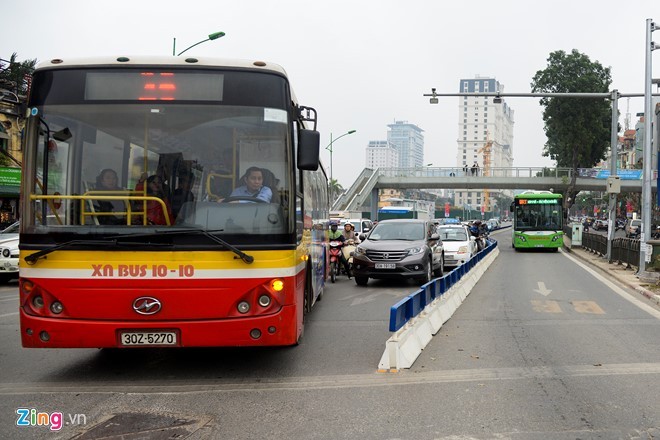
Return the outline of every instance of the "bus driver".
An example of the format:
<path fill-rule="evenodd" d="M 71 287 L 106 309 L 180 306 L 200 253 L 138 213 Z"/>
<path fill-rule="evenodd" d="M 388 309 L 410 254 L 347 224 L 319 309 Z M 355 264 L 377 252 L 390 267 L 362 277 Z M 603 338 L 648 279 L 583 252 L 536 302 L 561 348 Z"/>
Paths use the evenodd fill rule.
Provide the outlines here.
<path fill-rule="evenodd" d="M 244 197 L 258 199 L 268 203 L 270 203 L 272 198 L 272 190 L 267 186 L 263 186 L 263 173 L 261 169 L 257 167 L 249 167 L 246 171 L 244 176 L 239 180 L 243 185 L 234 189 L 230 195 L 230 197 Z M 249 202 L 249 200 L 241 200 L 245 202 Z"/>

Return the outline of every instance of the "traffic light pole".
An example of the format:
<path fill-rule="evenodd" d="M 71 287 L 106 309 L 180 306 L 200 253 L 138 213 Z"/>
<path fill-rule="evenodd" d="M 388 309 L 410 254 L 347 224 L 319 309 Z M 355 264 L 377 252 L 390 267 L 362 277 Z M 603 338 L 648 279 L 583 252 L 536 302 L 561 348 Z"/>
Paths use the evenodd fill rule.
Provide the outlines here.
<path fill-rule="evenodd" d="M 616 178 L 617 172 L 617 157 L 618 135 L 618 102 L 619 94 L 617 89 L 613 90 L 611 99 L 612 105 L 611 140 L 610 178 L 607 185 L 609 198 L 609 203 L 608 210 L 609 214 L 608 219 L 608 229 L 607 252 L 606 257 L 608 262 L 612 263 L 612 242 L 614 238 L 616 230 L 616 204 L 617 192 L 612 191 L 611 181 Z"/>

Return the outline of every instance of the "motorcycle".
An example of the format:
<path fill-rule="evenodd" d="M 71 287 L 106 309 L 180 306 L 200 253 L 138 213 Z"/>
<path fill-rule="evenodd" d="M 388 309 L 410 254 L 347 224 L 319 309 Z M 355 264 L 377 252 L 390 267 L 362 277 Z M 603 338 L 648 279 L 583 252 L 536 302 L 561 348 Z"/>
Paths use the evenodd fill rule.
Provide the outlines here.
<path fill-rule="evenodd" d="M 343 245 L 342 241 L 333 240 L 329 242 L 330 271 L 331 282 L 335 283 L 337 275 L 339 274 L 340 266 L 340 256 L 342 251 Z"/>
<path fill-rule="evenodd" d="M 616 219 L 615 227 L 615 231 L 618 230 L 624 230 L 625 228 L 626 221 L 622 219 Z"/>
<path fill-rule="evenodd" d="M 658 226 L 657 226 L 651 234 L 651 239 L 656 240 L 660 240 L 660 225 Z"/>
<path fill-rule="evenodd" d="M 347 260 L 349 268 L 352 274 L 353 266 L 353 255 L 356 247 L 355 240 L 351 239 L 349 239 L 344 246 L 343 245 L 342 251 L 344 258 Z"/>

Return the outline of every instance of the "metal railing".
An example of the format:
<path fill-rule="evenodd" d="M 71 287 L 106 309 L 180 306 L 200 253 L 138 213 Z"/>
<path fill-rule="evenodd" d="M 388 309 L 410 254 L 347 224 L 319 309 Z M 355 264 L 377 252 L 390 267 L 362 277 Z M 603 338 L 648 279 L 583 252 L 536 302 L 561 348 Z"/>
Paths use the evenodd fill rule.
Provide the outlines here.
<path fill-rule="evenodd" d="M 612 243 L 611 252 L 610 263 L 615 263 L 619 265 L 626 264 L 626 269 L 633 269 L 638 267 L 640 258 L 640 240 L 620 237 L 613 239 Z M 604 257 L 607 255 L 607 236 L 600 234 L 583 232 L 582 237 L 582 247 L 587 250 Z M 567 236 L 572 239 L 572 230 L 569 225 L 564 231 Z"/>
<path fill-rule="evenodd" d="M 480 168 L 473 171 L 471 168 L 465 169 L 458 167 L 414 167 L 412 168 L 380 168 L 377 170 L 379 175 L 386 177 L 514 177 L 528 178 L 541 177 L 546 177 L 559 178 L 566 177 L 570 179 L 573 173 L 571 168 L 522 167 L 490 167 L 485 174 L 484 169 Z M 578 177 L 595 177 L 595 174 L 589 169 L 578 169 Z"/>

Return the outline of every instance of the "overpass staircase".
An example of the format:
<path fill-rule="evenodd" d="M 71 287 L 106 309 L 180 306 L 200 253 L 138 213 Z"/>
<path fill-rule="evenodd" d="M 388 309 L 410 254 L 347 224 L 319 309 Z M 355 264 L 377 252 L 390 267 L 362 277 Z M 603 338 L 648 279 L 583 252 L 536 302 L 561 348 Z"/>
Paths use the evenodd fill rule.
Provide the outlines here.
<path fill-rule="evenodd" d="M 368 200 L 372 190 L 377 182 L 379 174 L 378 169 L 365 168 L 360 174 L 350 188 L 341 195 L 332 205 L 331 210 L 336 211 L 344 211 L 357 210 L 358 207 L 362 207 Z"/>

